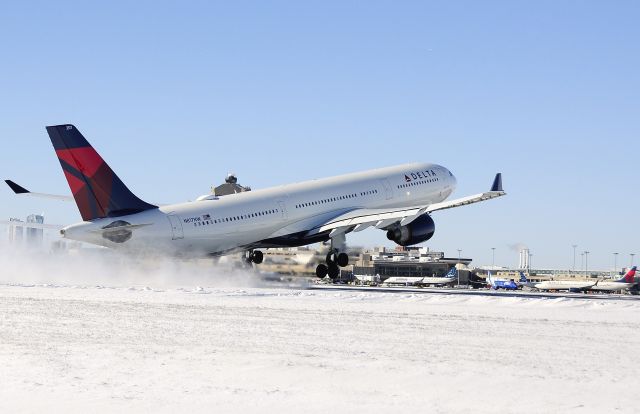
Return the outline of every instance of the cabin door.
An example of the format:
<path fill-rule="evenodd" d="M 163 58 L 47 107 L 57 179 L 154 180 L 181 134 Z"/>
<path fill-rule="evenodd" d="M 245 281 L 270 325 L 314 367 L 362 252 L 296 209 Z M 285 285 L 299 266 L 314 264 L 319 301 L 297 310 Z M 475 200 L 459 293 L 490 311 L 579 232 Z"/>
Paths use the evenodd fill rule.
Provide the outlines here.
<path fill-rule="evenodd" d="M 182 222 L 179 216 L 175 214 L 170 214 L 167 216 L 171 225 L 172 233 L 172 240 L 183 239 L 184 237 Z"/>

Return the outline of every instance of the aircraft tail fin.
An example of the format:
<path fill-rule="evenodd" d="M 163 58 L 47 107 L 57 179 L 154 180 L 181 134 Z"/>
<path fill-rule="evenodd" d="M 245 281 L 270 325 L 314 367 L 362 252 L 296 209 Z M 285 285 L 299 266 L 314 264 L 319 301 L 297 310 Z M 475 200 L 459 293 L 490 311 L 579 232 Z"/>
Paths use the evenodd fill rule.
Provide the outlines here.
<path fill-rule="evenodd" d="M 525 272 L 520 272 L 520 283 L 528 283 L 529 281 L 524 273 Z"/>
<path fill-rule="evenodd" d="M 87 221 L 99 218 L 121 216 L 155 208 L 157 207 L 143 201 L 132 193 L 88 142 L 76 127 L 69 124 L 46 127 L 48 133 L 83 220 Z"/>
<path fill-rule="evenodd" d="M 617 282 L 628 283 L 633 283 L 634 281 L 635 276 L 637 267 L 633 266 L 623 277 L 618 280 L 617 281 Z"/>
<path fill-rule="evenodd" d="M 457 270 L 455 266 L 451 267 L 445 276 L 446 277 L 456 277 L 457 273 Z"/>
<path fill-rule="evenodd" d="M 491 191 L 503 191 L 502 180 L 502 175 L 501 173 L 497 173 L 494 179 L 491 189 Z"/>

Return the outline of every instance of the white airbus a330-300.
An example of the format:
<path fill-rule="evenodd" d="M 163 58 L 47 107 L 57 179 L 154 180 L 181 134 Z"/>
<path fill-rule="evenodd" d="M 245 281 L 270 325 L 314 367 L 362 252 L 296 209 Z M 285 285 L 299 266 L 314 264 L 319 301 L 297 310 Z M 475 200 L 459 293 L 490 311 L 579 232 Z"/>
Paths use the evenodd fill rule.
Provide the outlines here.
<path fill-rule="evenodd" d="M 299 246 L 331 240 L 331 248 L 325 263 L 318 265 L 316 272 L 319 277 L 329 276 L 335 278 L 339 273 L 339 266 L 346 266 L 349 260 L 344 248 L 346 234 L 372 227 L 386 231 L 387 238 L 402 246 L 417 244 L 431 239 L 435 229 L 432 212 L 487 200 L 504 195 L 500 172 L 496 175 L 490 191 L 445 202 L 455 188 L 456 180 L 453 174 L 443 166 L 429 163 L 414 163 L 222 196 L 211 195 L 203 196 L 192 202 L 157 206 L 143 201 L 130 191 L 82 135 L 74 125 L 66 124 L 46 128 L 74 197 L 33 193 L 7 179 L 8 184 L 16 193 L 75 200 L 84 221 L 64 227 L 60 231 L 64 238 L 130 251 L 153 251 L 166 254 L 215 256 L 245 250 L 247 260 L 256 263 L 263 262 L 261 248 Z"/>

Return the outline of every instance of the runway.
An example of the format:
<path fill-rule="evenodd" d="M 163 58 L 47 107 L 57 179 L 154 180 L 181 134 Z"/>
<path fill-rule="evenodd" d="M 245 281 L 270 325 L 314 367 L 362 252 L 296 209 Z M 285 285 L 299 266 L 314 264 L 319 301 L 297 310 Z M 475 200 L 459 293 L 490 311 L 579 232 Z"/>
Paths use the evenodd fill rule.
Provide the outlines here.
<path fill-rule="evenodd" d="M 548 292 L 526 291 L 521 290 L 515 291 L 480 289 L 468 289 L 440 288 L 432 287 L 428 288 L 406 287 L 382 287 L 345 285 L 311 284 L 308 289 L 343 291 L 347 292 L 351 291 L 370 292 L 399 293 L 406 293 L 432 295 L 457 296 L 457 295 L 468 296 L 478 296 L 518 298 L 530 298 L 565 299 L 609 301 L 640 301 L 640 295 L 620 294 L 599 294 L 560 292 Z"/>
<path fill-rule="evenodd" d="M 272 412 L 418 412 L 475 413 L 586 412 L 637 412 L 635 394 L 626 392 L 638 380 L 632 354 L 640 345 L 640 302 L 633 298 L 583 297 L 443 289 L 371 288 L 342 286 L 274 287 L 155 286 L 151 285 L 110 286 L 45 284 L 16 285 L 0 284 L 0 362 L 4 369 L 0 382 L 0 412 L 38 412 L 52 409 L 68 412 L 112 412 L 116 411 L 253 413 Z"/>

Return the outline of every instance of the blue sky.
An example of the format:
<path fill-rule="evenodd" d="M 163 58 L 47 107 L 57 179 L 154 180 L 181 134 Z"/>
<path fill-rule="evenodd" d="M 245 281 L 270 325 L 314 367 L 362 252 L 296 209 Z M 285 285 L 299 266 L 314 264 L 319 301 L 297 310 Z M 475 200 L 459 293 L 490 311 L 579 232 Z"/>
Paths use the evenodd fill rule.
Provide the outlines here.
<path fill-rule="evenodd" d="M 478 205 L 435 213 L 436 235 L 426 245 L 455 256 L 459 247 L 479 265 L 491 263 L 491 247 L 496 247 L 496 264 L 516 265 L 515 244 L 531 248 L 534 266 L 566 267 L 572 263 L 572 243 L 589 252 L 589 267 L 610 268 L 614 252 L 620 252 L 620 263 L 627 264 L 630 252 L 639 253 L 637 216 L 640 107 L 640 5 L 635 1 L 425 2 L 149 2 L 61 3 L 3 3 L 0 42 L 3 60 L 0 70 L 0 143 L 0 174 L 39 192 L 70 193 L 43 126 L 74 122 L 134 193 L 149 201 L 176 202 L 195 198 L 220 181 L 228 171 L 236 171 L 241 182 L 256 188 L 413 161 L 433 161 L 449 167 L 459 179 L 456 197 L 487 190 L 495 172 L 502 171 L 508 196 Z M 21 216 L 29 212 L 45 212 L 48 223 L 70 223 L 81 219 L 75 206 L 52 201 L 17 199 L 7 188 L 0 191 L 0 217 Z M 352 244 L 385 244 L 384 232 L 369 230 L 349 239 Z"/>

